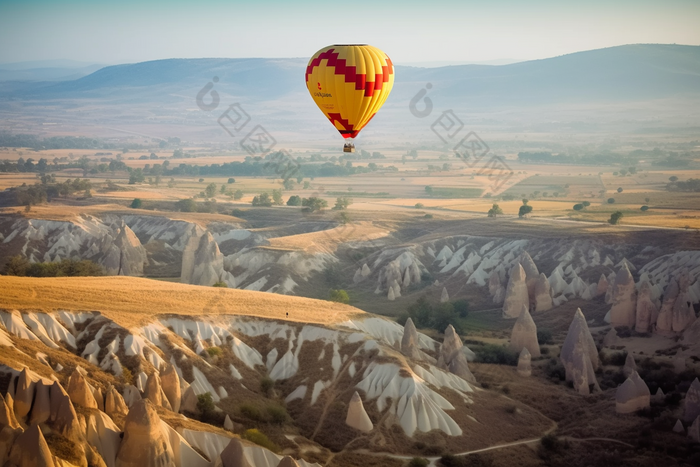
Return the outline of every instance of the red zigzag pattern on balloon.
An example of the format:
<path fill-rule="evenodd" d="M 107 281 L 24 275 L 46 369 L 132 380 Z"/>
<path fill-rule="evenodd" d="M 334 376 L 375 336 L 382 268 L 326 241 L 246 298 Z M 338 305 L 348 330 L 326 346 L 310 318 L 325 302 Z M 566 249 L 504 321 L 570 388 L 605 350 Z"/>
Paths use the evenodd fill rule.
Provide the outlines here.
<path fill-rule="evenodd" d="M 327 59 L 327 65 L 335 68 L 335 75 L 344 75 L 346 83 L 355 83 L 355 90 L 364 90 L 364 97 L 372 97 L 375 90 L 381 90 L 384 83 L 389 81 L 389 77 L 393 72 L 393 65 L 389 57 L 385 57 L 387 66 L 382 66 L 382 73 L 376 73 L 374 77 L 374 81 L 366 81 L 366 74 L 358 74 L 356 70 L 357 66 L 346 66 L 346 59 L 338 59 L 338 54 L 333 49 L 329 49 L 312 60 L 306 70 L 306 82 L 308 82 L 310 75 L 315 67 L 320 66 L 322 60 Z"/>

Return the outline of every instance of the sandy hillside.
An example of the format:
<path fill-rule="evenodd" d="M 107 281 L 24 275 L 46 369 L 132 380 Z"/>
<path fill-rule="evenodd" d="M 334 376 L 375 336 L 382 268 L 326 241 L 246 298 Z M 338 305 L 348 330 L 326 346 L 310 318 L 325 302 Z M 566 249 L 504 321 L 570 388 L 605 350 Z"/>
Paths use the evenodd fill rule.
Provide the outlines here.
<path fill-rule="evenodd" d="M 332 324 L 348 320 L 352 316 L 364 312 L 356 308 L 338 303 L 250 291 L 178 284 L 140 278 L 117 276 L 99 277 L 33 278 L 8 276 L 0 276 L 0 308 L 8 309 L 54 311 L 58 310 L 81 311 L 98 311 L 123 326 L 128 328 L 148 321 L 151 315 L 172 313 L 188 315 L 207 315 L 224 314 L 247 315 L 265 318 L 276 318 L 307 323 Z"/>

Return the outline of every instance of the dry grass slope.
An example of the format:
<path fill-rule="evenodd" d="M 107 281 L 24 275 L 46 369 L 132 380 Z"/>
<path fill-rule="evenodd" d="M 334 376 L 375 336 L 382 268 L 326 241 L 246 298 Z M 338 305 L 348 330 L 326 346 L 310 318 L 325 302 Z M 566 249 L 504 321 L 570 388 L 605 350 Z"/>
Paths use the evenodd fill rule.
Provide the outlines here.
<path fill-rule="evenodd" d="M 8 309 L 50 311 L 64 310 L 75 311 L 99 311 L 122 326 L 128 328 L 147 322 L 152 315 L 163 314 L 204 315 L 243 315 L 308 323 L 329 324 L 341 322 L 364 312 L 353 307 L 337 303 L 298 297 L 285 296 L 259 292 L 188 285 L 139 278 L 118 276 L 96 277 L 32 278 L 7 276 L 0 276 L 0 308 Z"/>

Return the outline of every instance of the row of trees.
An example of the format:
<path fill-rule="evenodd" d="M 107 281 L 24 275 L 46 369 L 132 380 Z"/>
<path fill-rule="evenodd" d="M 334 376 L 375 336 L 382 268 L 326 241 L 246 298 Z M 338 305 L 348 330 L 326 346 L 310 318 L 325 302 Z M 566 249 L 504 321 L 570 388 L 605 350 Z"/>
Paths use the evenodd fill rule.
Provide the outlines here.
<path fill-rule="evenodd" d="M 30 263 L 24 256 L 18 255 L 10 258 L 3 270 L 4 275 L 36 277 L 61 277 L 84 276 L 102 276 L 106 273 L 101 266 L 89 260 L 82 260 L 64 259 L 58 262 Z"/>

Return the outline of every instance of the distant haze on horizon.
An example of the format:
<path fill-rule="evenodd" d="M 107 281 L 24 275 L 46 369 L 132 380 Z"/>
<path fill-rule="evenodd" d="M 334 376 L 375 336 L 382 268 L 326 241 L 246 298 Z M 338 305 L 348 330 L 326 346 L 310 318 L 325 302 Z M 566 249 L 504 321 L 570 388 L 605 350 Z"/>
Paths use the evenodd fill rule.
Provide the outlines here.
<path fill-rule="evenodd" d="M 399 2 L 354 1 L 351 6 L 306 0 L 291 4 L 280 1 L 262 0 L 253 4 L 234 0 L 193 3 L 178 1 L 116 2 L 77 0 L 58 2 L 31 0 L 16 3 L 0 0 L 0 63 L 65 59 L 93 63 L 111 64 L 173 58 L 226 57 L 234 58 L 261 57 L 267 58 L 308 57 L 320 48 L 333 43 L 369 43 L 381 48 L 398 64 L 444 64 L 506 62 L 546 58 L 581 51 L 634 43 L 700 44 L 700 2 L 693 0 L 670 0 L 665 2 L 644 0 L 622 0 L 614 3 L 598 0 L 586 2 L 539 0 L 527 3 L 513 0 L 475 1 L 440 1 L 428 4 L 411 0 Z"/>

